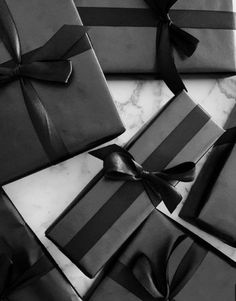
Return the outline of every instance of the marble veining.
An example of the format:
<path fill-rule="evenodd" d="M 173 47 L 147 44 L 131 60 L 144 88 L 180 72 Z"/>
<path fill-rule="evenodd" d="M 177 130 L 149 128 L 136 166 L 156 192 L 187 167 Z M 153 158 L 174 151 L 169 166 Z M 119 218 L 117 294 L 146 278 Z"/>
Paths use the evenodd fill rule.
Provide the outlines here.
<path fill-rule="evenodd" d="M 76 196 L 102 167 L 102 163 L 97 159 L 86 153 L 85 153 L 32 175 L 7 185 L 3 187 L 24 218 L 55 259 L 73 285 L 82 297 L 94 281 L 89 279 L 76 267 L 45 237 L 44 233 L 47 228 L 55 219 L 70 203 Z M 172 93 L 167 88 L 162 81 L 146 80 L 109 80 L 109 86 L 115 102 L 127 130 L 124 134 L 114 141 L 123 146 L 139 129 L 146 122 L 172 97 Z M 210 114 L 217 123 L 223 126 L 236 101 L 236 77 L 230 77 L 218 79 L 194 79 L 184 80 L 190 95 L 196 102 L 201 104 L 206 111 Z M 236 249 L 231 248 L 213 237 L 184 222 L 178 218 L 178 212 L 183 204 L 180 205 L 171 217 L 207 241 L 233 260 L 236 261 Z M 185 198 L 191 186 L 190 184 L 179 184 L 178 186 Z M 200 169 L 206 157 L 206 156 L 198 163 L 198 169 Z M 162 203 L 158 208 L 167 213 Z"/>

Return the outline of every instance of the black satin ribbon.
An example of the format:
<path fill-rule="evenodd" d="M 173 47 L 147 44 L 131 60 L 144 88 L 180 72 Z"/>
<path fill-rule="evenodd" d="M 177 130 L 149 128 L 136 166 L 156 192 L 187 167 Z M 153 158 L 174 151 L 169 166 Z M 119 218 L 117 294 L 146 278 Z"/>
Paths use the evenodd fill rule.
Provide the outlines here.
<path fill-rule="evenodd" d="M 18 290 L 23 288 L 30 289 L 30 285 L 38 281 L 43 277 L 49 273 L 53 268 L 51 262 L 43 255 L 35 264 L 31 266 L 31 268 L 23 273 L 19 278 L 12 280 L 14 273 L 14 260 L 10 258 L 8 254 L 2 253 L 0 256 L 0 301 L 7 301 L 10 295 Z"/>
<path fill-rule="evenodd" d="M 83 24 L 87 26 L 98 27 L 102 26 L 107 27 L 156 27 L 157 22 L 156 17 L 149 8 L 102 7 L 80 6 L 77 8 L 83 21 Z M 236 29 L 236 13 L 231 11 L 220 11 L 198 10 L 189 10 L 171 9 L 169 15 L 174 24 L 181 28 L 206 29 L 211 29 L 232 30 Z"/>
<path fill-rule="evenodd" d="M 169 269 L 170 261 L 175 252 L 175 251 L 185 238 L 184 235 L 177 238 L 170 251 L 168 258 L 162 258 L 166 262 L 165 267 L 165 271 L 155 271 L 151 261 L 146 255 L 141 253 L 130 266 L 125 266 L 119 261 L 116 267 L 109 276 L 115 281 L 138 297 L 140 300 L 147 301 L 174 301 L 174 299 L 186 285 L 195 273 L 208 253 L 206 249 L 200 246 L 196 243 L 192 243 L 182 259 L 179 263 L 171 280 L 170 281 Z M 155 256 L 162 257 L 166 253 L 160 250 L 160 253 Z M 163 288 L 159 285 L 161 283 L 165 284 Z"/>
<path fill-rule="evenodd" d="M 194 37 L 190 34 L 175 25 L 174 24 L 169 15 L 170 9 L 178 0 L 163 0 L 159 1 L 155 0 L 144 0 L 151 9 L 155 20 L 155 25 L 157 29 L 156 40 L 156 66 L 158 72 L 169 88 L 175 95 L 179 93 L 183 90 L 187 90 L 179 74 L 175 65 L 173 54 L 173 47 L 177 50 L 182 57 L 189 57 L 193 54 L 197 47 L 199 40 Z M 84 19 L 82 14 L 82 18 L 86 24 L 93 24 L 92 20 L 88 23 L 85 15 Z M 123 13 L 119 14 L 120 21 L 121 27 L 123 24 L 122 20 L 123 18 Z M 77 9 L 83 13 L 83 7 Z M 135 22 L 142 19 L 141 15 L 139 19 L 136 18 Z M 150 21 L 152 24 L 152 15 Z M 144 26 L 143 23 L 139 25 Z M 88 8 L 92 10 L 94 8 Z"/>
<path fill-rule="evenodd" d="M 144 168 L 136 162 L 131 154 L 123 148 L 116 145 L 112 145 L 90 152 L 90 154 L 104 161 L 104 173 L 107 178 L 120 181 L 141 181 L 150 199 L 155 207 L 162 201 L 163 201 L 170 212 L 173 212 L 176 207 L 182 199 L 182 197 L 173 186 L 170 182 L 176 181 L 189 182 L 194 180 L 195 174 L 195 164 L 192 162 L 186 162 L 178 165 L 172 168 L 161 171 L 150 171 L 144 170 Z"/>
<path fill-rule="evenodd" d="M 175 25 L 170 18 L 169 13 L 170 9 L 178 0 L 164 0 L 160 1 L 154 0 L 144 0 L 149 6 L 151 8 L 157 19 L 157 25 L 156 48 L 156 59 L 157 69 L 161 75 L 163 79 L 167 85 L 174 94 L 178 94 L 183 90 L 187 90 L 179 74 L 175 65 L 173 54 L 173 47 L 183 56 L 188 57 L 192 56 L 197 47 L 199 40 L 194 37 L 185 31 Z"/>
<path fill-rule="evenodd" d="M 56 129 L 45 108 L 37 92 L 33 86 L 30 79 L 50 82 L 50 84 L 55 83 L 67 84 L 72 73 L 72 63 L 67 59 L 71 56 L 90 49 L 89 43 L 84 38 L 87 30 L 84 26 L 69 25 L 65 25 L 60 29 L 56 33 L 46 44 L 39 48 L 23 55 L 22 56 L 19 36 L 13 18 L 5 0 L 0 0 L 0 37 L 11 56 L 12 60 L 0 65 L 0 86 L 4 85 L 15 80 L 19 80 L 23 95 L 26 107 L 35 130 L 43 148 L 51 162 L 55 162 L 59 159 L 68 155 L 68 151 L 60 135 Z"/>

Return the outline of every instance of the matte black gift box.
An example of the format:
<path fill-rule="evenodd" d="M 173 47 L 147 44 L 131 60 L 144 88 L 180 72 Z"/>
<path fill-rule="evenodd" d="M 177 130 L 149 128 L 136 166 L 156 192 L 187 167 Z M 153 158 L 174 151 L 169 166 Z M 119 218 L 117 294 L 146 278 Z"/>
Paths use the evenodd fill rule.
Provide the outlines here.
<path fill-rule="evenodd" d="M 158 21 L 144 0 L 74 0 L 84 24 L 90 27 L 89 34 L 100 63 L 104 72 L 108 74 L 154 74 L 158 73 L 158 66 L 156 63 L 156 34 Z M 235 54 L 235 15 L 233 12 L 233 0 L 224 1 L 220 0 L 178 0 L 171 9 L 170 16 L 174 24 L 185 30 L 199 40 L 198 48 L 190 58 L 184 58 L 174 49 L 174 57 L 177 69 L 181 73 L 235 73 L 236 69 Z"/>
<path fill-rule="evenodd" d="M 0 158 L 0 183 L 3 184 L 73 156 L 107 141 L 117 136 L 123 132 L 124 128 L 118 115 L 103 74 L 91 45 L 85 32 L 80 18 L 72 0 L 34 0 L 30 1 L 0 0 L 1 10 L 3 15 L 0 19 L 1 24 L 4 18 L 3 9 L 8 9 L 8 13 L 14 22 L 16 31 L 18 32 L 22 55 L 22 63 L 14 66 L 8 70 L 3 69 L 8 61 L 14 59 L 2 42 L 0 46 L 0 72 L 8 72 L 12 77 L 8 84 L 4 84 L 4 73 L 1 77 L 0 98 L 0 137 L 1 141 Z M 68 59 L 72 64 L 72 73 L 67 84 L 34 79 L 19 75 L 29 66 L 28 61 L 34 57 L 36 61 L 33 69 L 34 73 L 41 60 L 50 60 L 56 64 L 59 59 L 56 55 L 66 47 L 67 53 L 62 58 L 62 65 Z M 22 89 L 22 82 L 25 88 L 32 86 L 40 100 L 30 97 Z M 6 38 L 13 29 L 6 25 L 5 30 L 1 35 Z M 53 66 L 53 75 L 57 78 L 59 71 Z M 69 31 L 60 38 L 57 33 L 62 31 Z M 47 41 L 51 42 L 47 45 L 45 52 L 41 50 Z M 52 39 L 57 40 L 56 46 L 52 45 Z M 48 48 L 54 53 L 47 55 Z M 58 142 L 64 146 L 58 149 Z M 6 65 L 11 67 L 12 61 Z M 47 78 L 47 72 L 42 77 Z M 27 85 L 23 83 L 27 80 Z M 52 132 L 53 128 L 56 133 Z"/>
<path fill-rule="evenodd" d="M 210 251 L 205 247 L 189 238 L 185 238 L 180 230 L 166 217 L 159 212 L 154 211 L 141 226 L 119 258 L 92 295 L 89 301 L 156 301 L 170 300 L 183 301 L 221 301 L 225 300 L 230 301 L 235 301 L 236 268 L 232 265 Z"/>
<path fill-rule="evenodd" d="M 36 237 L 28 226 L 3 190 L 1 188 L 0 193 L 0 299 L 11 301 L 82 301 L 59 269 L 54 261 Z"/>
<path fill-rule="evenodd" d="M 89 277 L 93 277 L 110 259 L 148 215 L 154 210 L 154 206 L 141 182 L 112 181 L 104 177 L 102 170 L 85 188 L 46 231 L 46 236 L 50 239 Z M 203 109 L 192 100 L 187 93 L 182 92 L 167 103 L 139 132 L 128 144 L 126 148 L 139 164 L 148 170 L 153 171 L 166 169 L 187 161 L 197 161 L 223 132 Z"/>
<path fill-rule="evenodd" d="M 236 148 L 235 144 L 236 140 L 236 106 L 232 112 L 225 126 L 226 131 L 221 138 L 217 141 L 212 150 L 188 196 L 180 213 L 180 217 L 221 239 L 226 243 L 232 246 L 236 247 L 236 201 L 235 197 L 236 189 Z"/>

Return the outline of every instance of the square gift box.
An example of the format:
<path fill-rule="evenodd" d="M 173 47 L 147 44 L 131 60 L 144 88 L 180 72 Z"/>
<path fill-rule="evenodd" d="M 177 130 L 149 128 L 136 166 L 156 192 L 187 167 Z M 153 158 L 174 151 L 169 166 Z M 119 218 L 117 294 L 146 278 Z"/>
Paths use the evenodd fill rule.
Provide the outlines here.
<path fill-rule="evenodd" d="M 141 181 L 115 181 L 104 178 L 102 170 L 75 199 L 72 203 L 57 219 L 46 232 L 46 236 L 50 238 L 88 277 L 93 277 L 109 260 L 135 230 L 153 210 L 154 206 Z M 209 115 L 184 92 L 175 97 L 147 124 L 142 129 L 128 144 L 126 148 L 139 164 L 142 164 L 145 169 L 151 171 L 159 171 L 187 161 L 197 161 L 224 131 L 211 120 Z"/>
<path fill-rule="evenodd" d="M 0 159 L 0 184 L 6 183 L 62 160 L 66 159 L 109 140 L 122 133 L 124 129 L 113 102 L 104 77 L 86 33 L 87 29 L 83 26 L 75 6 L 72 0 L 51 1 L 41 0 L 23 1 L 9 0 L 0 0 L 0 7 L 1 42 L 0 47 L 0 136 L 1 140 Z"/>
<path fill-rule="evenodd" d="M 141 301 L 161 301 L 165 300 L 186 301 L 220 301 L 224 300 L 231 301 L 235 301 L 236 268 L 198 243 L 194 242 L 190 238 L 186 238 L 180 230 L 175 227 L 170 220 L 159 212 L 153 212 L 137 231 L 127 247 L 119 257 L 113 267 L 99 285 L 89 300 L 92 301 Z"/>
<path fill-rule="evenodd" d="M 59 269 L 54 261 L 36 237 L 28 226 L 3 190 L 1 188 L 0 193 L 0 300 L 17 301 L 63 301 L 67 300 L 74 301 L 82 301 Z"/>
<path fill-rule="evenodd" d="M 141 0 L 74 0 L 84 24 L 90 28 L 89 35 L 103 70 L 107 74 L 154 74 L 158 73 L 158 62 L 156 62 L 156 37 L 157 29 L 161 23 L 159 15 L 155 15 L 146 2 L 154 3 L 154 7 L 158 1 L 152 0 L 147 1 Z M 235 73 L 236 69 L 235 52 L 235 36 L 236 30 L 235 14 L 233 11 L 233 0 L 221 1 L 223 0 L 178 0 L 171 8 L 169 15 L 174 24 L 193 36 L 199 40 L 199 43 L 196 50 L 191 57 L 183 56 L 183 52 L 176 50 L 182 42 L 181 38 L 176 40 L 176 32 L 171 37 L 174 50 L 174 58 L 177 69 L 181 73 Z M 158 2 L 166 2 L 168 6 L 169 1 L 162 0 Z"/>
<path fill-rule="evenodd" d="M 226 243 L 236 248 L 236 203 L 235 199 L 236 169 L 236 106 L 232 112 L 226 124 L 226 131 L 222 137 L 217 141 L 189 194 L 187 199 L 179 215 L 184 219 L 221 239 Z"/>

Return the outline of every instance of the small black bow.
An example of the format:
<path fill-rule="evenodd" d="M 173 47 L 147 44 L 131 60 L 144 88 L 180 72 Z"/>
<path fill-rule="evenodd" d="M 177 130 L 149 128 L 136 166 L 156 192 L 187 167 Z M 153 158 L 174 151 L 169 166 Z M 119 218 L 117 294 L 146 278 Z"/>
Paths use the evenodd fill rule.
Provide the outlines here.
<path fill-rule="evenodd" d="M 180 28 L 174 25 L 169 15 L 170 8 L 178 1 L 176 0 L 145 0 L 154 13 L 157 18 L 157 36 L 156 40 L 157 56 L 157 64 L 158 70 L 162 76 L 163 79 L 167 85 L 174 94 L 177 94 L 183 90 L 187 90 L 183 83 L 181 78 L 178 72 L 174 62 L 173 51 L 173 45 L 179 53 L 187 57 L 191 57 L 197 47 L 199 40 Z"/>
<path fill-rule="evenodd" d="M 172 256 L 177 247 L 179 246 L 186 237 L 183 235 L 177 239 L 173 245 L 169 255 L 167 259 L 166 266 L 166 271 L 167 272 L 163 273 L 154 269 L 152 263 L 148 257 L 144 254 L 140 254 L 133 264 L 132 269 L 132 273 L 135 278 L 139 284 L 150 296 L 149 300 L 156 301 L 174 301 L 174 299 L 180 291 L 181 291 L 191 278 L 199 267 L 207 254 L 207 250 L 196 243 L 192 243 L 182 259 L 179 263 L 173 276 L 171 281 L 170 279 L 169 270 L 169 263 Z M 165 289 L 159 288 L 158 283 L 165 283 Z M 156 254 L 159 256 L 163 256 L 163 254 Z"/>
<path fill-rule="evenodd" d="M 186 162 L 169 169 L 162 171 L 151 172 L 146 170 L 134 160 L 133 156 L 127 151 L 117 145 L 112 145 L 90 152 L 90 154 L 104 161 L 104 167 L 105 177 L 115 180 L 132 181 L 141 181 L 150 199 L 155 207 L 163 200 L 163 201 L 170 212 L 173 212 L 183 197 L 177 192 L 177 191 L 170 182 L 173 181 L 181 181 L 186 182 L 193 181 L 195 176 L 195 164 L 192 162 Z"/>

